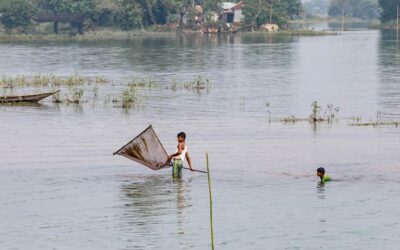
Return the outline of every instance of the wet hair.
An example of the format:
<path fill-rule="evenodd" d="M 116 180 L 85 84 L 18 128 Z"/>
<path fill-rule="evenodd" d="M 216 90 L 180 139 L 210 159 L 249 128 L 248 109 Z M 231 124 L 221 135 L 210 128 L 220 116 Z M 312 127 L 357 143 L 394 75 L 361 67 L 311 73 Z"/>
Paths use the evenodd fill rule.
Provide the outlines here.
<path fill-rule="evenodd" d="M 183 132 L 181 132 L 177 134 L 177 137 L 183 137 L 181 138 L 186 139 L 186 134 Z"/>
<path fill-rule="evenodd" d="M 317 169 L 317 172 L 323 174 L 325 174 L 325 169 L 322 167 L 321 167 Z"/>

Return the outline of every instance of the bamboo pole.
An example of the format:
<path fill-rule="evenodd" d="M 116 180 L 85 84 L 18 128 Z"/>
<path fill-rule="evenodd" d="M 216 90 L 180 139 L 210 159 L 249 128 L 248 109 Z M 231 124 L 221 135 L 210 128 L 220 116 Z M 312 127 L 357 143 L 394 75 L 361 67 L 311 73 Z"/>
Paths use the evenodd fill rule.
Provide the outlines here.
<path fill-rule="evenodd" d="M 182 168 L 188 170 L 195 172 L 203 173 L 207 173 L 208 172 L 200 170 L 194 169 L 192 169 L 185 167 Z"/>
<path fill-rule="evenodd" d="M 208 182 L 209 195 L 210 205 L 210 222 L 211 240 L 211 249 L 214 250 L 214 236 L 213 223 L 212 198 L 211 180 L 209 166 L 209 161 L 208 154 L 206 151 L 206 164 L 207 168 Z"/>
<path fill-rule="evenodd" d="M 397 4 L 396 8 L 397 12 L 397 19 L 396 34 L 396 40 L 398 45 L 399 37 L 399 0 L 397 0 Z"/>
<path fill-rule="evenodd" d="M 342 17 L 342 31 L 344 31 L 345 19 L 345 9 L 344 2 L 343 2 Z"/>

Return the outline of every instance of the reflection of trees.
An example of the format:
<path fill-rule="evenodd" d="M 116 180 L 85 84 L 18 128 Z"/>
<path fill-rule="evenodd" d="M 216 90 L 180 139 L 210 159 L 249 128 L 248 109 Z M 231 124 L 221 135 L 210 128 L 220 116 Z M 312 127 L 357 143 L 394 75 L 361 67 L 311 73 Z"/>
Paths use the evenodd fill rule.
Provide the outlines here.
<path fill-rule="evenodd" d="M 380 79 L 381 79 L 378 92 L 379 96 L 378 102 L 379 108 L 382 113 L 389 118 L 394 117 L 398 118 L 400 115 L 400 69 L 400 52 L 398 43 L 396 40 L 396 31 L 382 31 L 379 43 L 379 69 Z"/>
<path fill-rule="evenodd" d="M 183 233 L 184 211 L 188 206 L 185 194 L 186 190 L 185 180 L 177 180 L 173 181 L 170 175 L 157 176 L 142 176 L 140 180 L 136 180 L 128 184 L 122 185 L 121 190 L 121 201 L 124 208 L 121 218 L 122 222 L 121 226 L 124 232 L 132 233 L 132 242 L 137 246 L 146 246 L 146 241 L 153 238 L 153 243 L 157 245 L 154 241 L 158 241 L 154 237 L 176 232 L 177 236 Z M 161 247 L 163 242 L 159 242 Z"/>
<path fill-rule="evenodd" d="M 242 97 L 246 98 L 245 107 L 247 111 L 253 110 L 259 112 L 261 107 L 265 107 L 266 100 L 271 103 L 274 114 L 286 114 L 290 112 L 290 104 L 293 100 L 292 95 L 294 90 L 292 85 L 295 83 L 293 66 L 294 66 L 297 60 L 293 57 L 297 55 L 299 37 L 261 34 L 243 33 L 241 36 L 240 45 L 233 56 L 233 59 L 229 61 L 234 69 L 233 71 L 237 88 L 235 92 L 242 96 L 236 96 L 231 99 L 238 100 Z M 229 72 L 225 76 L 226 79 L 230 79 Z M 283 108 L 286 110 L 278 110 L 277 107 Z"/>

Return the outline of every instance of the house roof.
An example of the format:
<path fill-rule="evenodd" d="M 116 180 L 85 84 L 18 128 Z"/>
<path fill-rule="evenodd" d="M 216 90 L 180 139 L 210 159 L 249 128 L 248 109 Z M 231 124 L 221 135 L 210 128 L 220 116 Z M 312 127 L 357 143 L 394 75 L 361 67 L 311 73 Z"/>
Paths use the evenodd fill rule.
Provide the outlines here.
<path fill-rule="evenodd" d="M 222 3 L 218 3 L 219 7 L 220 7 L 225 10 L 229 10 L 235 7 L 236 5 L 236 3 L 226 2 L 220 2 Z"/>
<path fill-rule="evenodd" d="M 228 10 L 241 9 L 244 5 L 244 1 L 241 1 L 237 3 L 227 2 L 222 2 L 218 3 L 218 6 L 224 10 L 226 11 Z"/>

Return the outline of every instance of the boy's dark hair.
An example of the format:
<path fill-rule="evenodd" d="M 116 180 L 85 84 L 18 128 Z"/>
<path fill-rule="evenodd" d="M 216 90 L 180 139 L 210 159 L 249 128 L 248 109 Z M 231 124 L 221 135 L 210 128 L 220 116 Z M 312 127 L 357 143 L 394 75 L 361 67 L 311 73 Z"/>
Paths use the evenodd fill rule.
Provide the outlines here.
<path fill-rule="evenodd" d="M 186 139 L 186 134 L 183 132 L 181 132 L 177 134 L 177 137 L 183 137 L 181 138 Z"/>
<path fill-rule="evenodd" d="M 323 174 L 325 174 L 325 169 L 322 167 L 321 167 L 317 169 L 317 172 Z"/>

